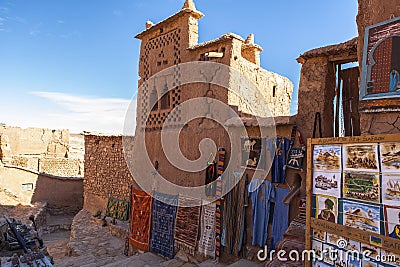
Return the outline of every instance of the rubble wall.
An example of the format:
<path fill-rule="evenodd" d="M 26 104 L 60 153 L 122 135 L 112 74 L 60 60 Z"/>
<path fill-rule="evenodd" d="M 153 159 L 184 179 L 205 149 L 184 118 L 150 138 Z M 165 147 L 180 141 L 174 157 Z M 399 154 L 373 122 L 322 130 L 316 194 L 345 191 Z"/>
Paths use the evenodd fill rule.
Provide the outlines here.
<path fill-rule="evenodd" d="M 84 208 L 90 212 L 95 213 L 99 211 L 105 212 L 107 203 L 109 196 L 123 200 L 129 201 L 130 193 L 130 185 L 134 182 L 126 163 L 124 156 L 121 136 L 107 136 L 85 135 L 85 165 L 84 188 Z"/>

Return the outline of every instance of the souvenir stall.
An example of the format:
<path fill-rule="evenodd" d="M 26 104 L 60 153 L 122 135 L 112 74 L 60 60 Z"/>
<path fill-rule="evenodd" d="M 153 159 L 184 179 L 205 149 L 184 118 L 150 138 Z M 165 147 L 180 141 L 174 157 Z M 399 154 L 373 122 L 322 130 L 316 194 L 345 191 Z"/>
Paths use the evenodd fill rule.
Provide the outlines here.
<path fill-rule="evenodd" d="M 202 260 L 209 258 L 220 260 L 224 262 L 234 258 L 244 258 L 256 261 L 257 252 L 267 246 L 272 249 L 281 241 L 289 225 L 290 209 L 288 197 L 292 191 L 285 180 L 285 172 L 290 169 L 301 169 L 305 147 L 299 131 L 295 127 L 290 139 L 290 134 L 293 127 L 289 123 L 279 127 L 279 137 L 269 138 L 260 138 L 255 131 L 251 137 L 243 137 L 237 132 L 237 144 L 241 149 L 240 162 L 233 163 L 234 169 L 226 170 L 226 152 L 224 148 L 219 148 L 214 160 L 207 163 L 204 180 L 205 189 L 205 195 L 210 197 L 223 196 L 213 203 L 208 203 L 207 199 L 195 199 L 189 196 L 179 195 L 173 196 L 154 191 L 154 198 L 142 191 L 132 187 L 131 193 L 130 224 L 130 245 L 144 251 L 150 251 L 168 258 L 173 258 L 177 252 L 181 250 L 187 255 Z M 270 172 L 266 171 L 268 163 L 272 166 Z"/>
<path fill-rule="evenodd" d="M 306 249 L 315 252 L 313 259 L 307 261 L 308 266 L 364 266 L 400 266 L 400 135 L 377 135 L 373 136 L 315 139 L 309 139 L 308 148 L 307 185 L 307 214 Z M 353 257 L 346 252 L 353 252 L 358 257 Z"/>

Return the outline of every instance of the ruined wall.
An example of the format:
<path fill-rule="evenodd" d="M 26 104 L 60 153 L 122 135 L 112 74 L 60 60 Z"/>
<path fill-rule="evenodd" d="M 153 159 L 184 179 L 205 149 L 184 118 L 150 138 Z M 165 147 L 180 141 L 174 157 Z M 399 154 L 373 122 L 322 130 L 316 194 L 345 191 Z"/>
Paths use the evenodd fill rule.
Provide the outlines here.
<path fill-rule="evenodd" d="M 244 44 L 241 40 L 233 40 L 233 50 L 230 65 L 245 75 L 257 88 L 263 95 L 265 103 L 267 104 L 271 113 L 274 117 L 281 116 L 290 116 L 290 108 L 291 98 L 293 91 L 293 83 L 287 78 L 275 73 L 266 70 L 242 57 L 242 48 Z M 242 81 L 234 79 L 238 77 L 231 77 L 231 86 L 233 87 L 240 86 Z M 230 95 L 229 98 L 229 104 L 239 106 L 239 104 L 234 96 Z M 245 90 L 239 91 L 244 94 Z"/>
<path fill-rule="evenodd" d="M 84 188 L 84 209 L 94 213 L 101 210 L 104 214 L 109 196 L 123 200 L 129 201 L 130 191 L 130 185 L 134 183 L 133 179 L 126 164 L 123 151 L 121 136 L 107 136 L 85 135 L 85 165 Z"/>
<path fill-rule="evenodd" d="M 59 212 L 61 211 L 62 214 L 75 214 L 83 208 L 83 179 L 71 178 L 73 179 L 59 177 L 55 177 L 39 174 L 32 197 L 31 202 L 44 202 L 48 203 L 48 209 Z"/>
<path fill-rule="evenodd" d="M 83 177 L 84 138 L 81 134 L 70 135 L 68 130 L 55 130 L 36 128 L 31 128 L 23 129 L 18 127 L 0 126 L 0 161 L 10 165 L 17 166 L 31 170 L 35 172 L 42 172 L 56 176 L 69 177 Z"/>
<path fill-rule="evenodd" d="M 78 178 L 72 179 L 67 179 L 60 177 L 56 177 L 38 173 L 17 167 L 12 167 L 4 166 L 0 168 L 0 189 L 4 190 L 17 197 L 21 205 L 29 205 L 38 202 L 47 202 L 51 208 L 62 209 L 68 212 L 73 212 L 82 208 L 83 204 L 83 180 Z"/>
<path fill-rule="evenodd" d="M 57 176 L 70 177 L 82 177 L 83 175 L 84 165 L 82 161 L 77 159 L 57 158 L 42 158 L 38 160 L 39 172 L 41 172 Z"/>
<path fill-rule="evenodd" d="M 359 6 L 357 18 L 357 22 L 359 35 L 358 42 L 359 42 L 358 53 L 359 62 L 362 62 L 364 43 L 365 28 L 371 25 L 388 20 L 388 19 L 400 16 L 400 0 L 358 0 Z M 400 133 L 400 116 L 397 111 L 393 113 L 361 113 L 360 115 L 361 131 L 362 135 L 381 134 L 387 134 Z M 361 63 L 360 65 L 360 71 L 361 69 Z"/>
<path fill-rule="evenodd" d="M 2 146 L 8 144 L 9 151 L 10 155 L 50 155 L 60 157 L 64 157 L 68 150 L 69 138 L 69 130 L 56 130 L 36 128 L 31 128 L 23 129 L 18 127 L 2 126 L 0 129 L 0 136 L 2 136 Z"/>

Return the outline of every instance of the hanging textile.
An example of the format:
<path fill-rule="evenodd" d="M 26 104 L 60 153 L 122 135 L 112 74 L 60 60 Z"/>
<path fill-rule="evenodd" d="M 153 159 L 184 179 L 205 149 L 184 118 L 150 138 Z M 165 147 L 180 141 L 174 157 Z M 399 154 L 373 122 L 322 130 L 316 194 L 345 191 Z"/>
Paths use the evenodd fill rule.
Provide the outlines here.
<path fill-rule="evenodd" d="M 238 257 L 240 256 L 244 256 L 246 242 L 245 241 L 245 208 L 248 204 L 247 202 L 248 198 L 247 191 L 247 174 L 238 173 L 234 173 L 232 178 L 239 182 L 235 186 L 225 197 L 225 201 L 223 217 L 223 243 L 228 249 L 230 253 Z"/>
<path fill-rule="evenodd" d="M 290 189 L 277 187 L 275 191 L 275 202 L 273 218 L 273 222 L 271 240 L 271 249 L 274 249 L 276 244 L 281 241 L 288 227 L 289 223 L 289 206 L 284 204 L 283 201 L 290 191 Z"/>
<path fill-rule="evenodd" d="M 151 221 L 151 217 L 152 197 L 145 192 L 138 190 L 131 186 L 131 206 L 130 229 L 130 244 L 137 249 L 145 251 L 149 251 L 150 235 Z"/>
<path fill-rule="evenodd" d="M 216 237 L 215 229 L 216 219 L 215 214 L 216 216 L 216 207 L 215 203 L 211 203 L 206 205 L 203 203 L 202 207 L 201 218 L 201 227 L 200 238 L 198 246 L 198 250 L 201 254 L 205 256 L 209 256 L 215 259 L 215 235 Z"/>
<path fill-rule="evenodd" d="M 151 252 L 159 254 L 171 259 L 174 257 L 174 231 L 178 201 L 178 197 L 157 192 L 155 192 L 154 195 L 152 215 L 151 239 L 150 246 Z"/>
<path fill-rule="evenodd" d="M 215 254 L 217 260 L 218 260 L 220 256 L 221 246 L 221 237 L 222 233 L 221 228 L 221 223 L 222 213 L 221 215 L 222 205 L 221 201 L 222 193 L 222 175 L 224 171 L 225 160 L 226 150 L 223 148 L 219 148 L 218 153 L 218 177 L 216 181 L 216 196 L 219 197 L 216 201 L 216 250 Z"/>
<path fill-rule="evenodd" d="M 180 195 L 178 202 L 179 206 L 178 207 L 176 220 L 175 227 L 175 248 L 178 250 L 182 250 L 189 254 L 194 255 L 197 242 L 199 226 L 200 213 L 200 209 L 201 201 L 193 198 L 185 197 Z"/>
<path fill-rule="evenodd" d="M 270 204 L 274 197 L 274 188 L 270 181 L 267 180 L 253 179 L 250 183 L 248 187 L 248 191 L 252 202 L 252 227 L 253 231 L 252 236 L 252 246 L 259 246 L 264 248 L 267 243 L 268 233 L 268 226 L 270 211 Z"/>
<path fill-rule="evenodd" d="M 267 149 L 270 153 L 270 160 L 272 161 L 271 172 L 272 179 L 272 183 L 285 183 L 285 166 L 287 158 L 287 154 L 290 148 L 291 142 L 288 138 L 272 138 L 267 141 Z"/>
<path fill-rule="evenodd" d="M 217 165 L 216 163 L 212 163 L 207 166 L 206 171 L 205 190 L 206 197 L 207 196 L 215 196 L 216 194 L 216 187 L 215 183 L 213 183 L 217 178 Z"/>

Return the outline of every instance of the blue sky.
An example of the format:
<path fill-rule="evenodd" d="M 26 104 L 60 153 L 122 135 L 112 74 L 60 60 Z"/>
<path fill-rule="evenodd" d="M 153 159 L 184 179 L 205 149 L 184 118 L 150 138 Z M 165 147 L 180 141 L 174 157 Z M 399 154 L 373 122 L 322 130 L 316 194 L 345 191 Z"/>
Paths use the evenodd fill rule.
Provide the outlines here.
<path fill-rule="evenodd" d="M 130 100 L 136 93 L 138 77 L 137 73 L 140 41 L 133 38 L 138 33 L 144 30 L 146 20 L 158 22 L 180 10 L 185 0 L 37 0 L 33 1 L 11 0 L 0 0 L 0 89 L 1 93 L 0 120 L 8 125 L 27 127 L 69 128 L 73 132 L 80 132 L 84 130 L 121 133 L 125 113 Z M 313 48 L 342 42 L 357 36 L 356 18 L 357 8 L 357 0 L 340 0 L 332 1 L 310 0 L 297 1 L 289 0 L 272 1 L 268 0 L 238 1 L 228 0 L 195 0 L 197 8 L 206 15 L 199 22 L 199 43 L 218 37 L 228 32 L 233 32 L 245 37 L 254 32 L 256 43 L 262 46 L 261 63 L 264 68 L 288 77 L 294 84 L 297 91 L 301 66 L 295 60 L 300 54 Z M 295 94 L 291 113 L 296 111 Z"/>

